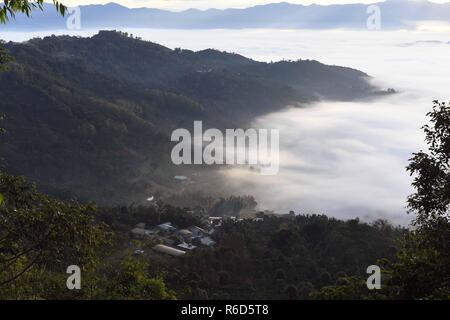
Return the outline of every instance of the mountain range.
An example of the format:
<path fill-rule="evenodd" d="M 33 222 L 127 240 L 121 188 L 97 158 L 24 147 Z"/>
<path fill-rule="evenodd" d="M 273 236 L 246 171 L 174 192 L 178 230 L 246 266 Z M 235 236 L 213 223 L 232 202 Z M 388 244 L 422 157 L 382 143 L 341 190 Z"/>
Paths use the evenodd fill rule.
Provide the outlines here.
<path fill-rule="evenodd" d="M 369 4 L 321 5 L 302 5 L 283 2 L 264 5 L 260 5 L 243 9 L 217 9 L 201 10 L 191 9 L 180 12 L 175 12 L 150 8 L 128 8 L 115 3 L 110 3 L 103 5 L 92 5 L 80 6 L 81 28 L 85 29 L 130 28 L 170 28 L 193 29 L 234 28 L 301 28 L 316 29 L 339 28 L 366 28 L 369 15 L 367 11 Z M 397 0 L 389 0 L 384 2 L 374 3 L 380 8 L 381 16 L 381 27 L 385 29 L 413 28 L 417 22 L 428 20 L 446 22 L 450 21 L 450 3 L 441 4 L 425 1 Z M 50 5 L 46 5 L 44 12 L 34 11 L 32 20 L 22 15 L 17 15 L 15 20 L 0 28 L 10 30 L 62 29 L 66 28 L 66 19 L 58 15 Z"/>

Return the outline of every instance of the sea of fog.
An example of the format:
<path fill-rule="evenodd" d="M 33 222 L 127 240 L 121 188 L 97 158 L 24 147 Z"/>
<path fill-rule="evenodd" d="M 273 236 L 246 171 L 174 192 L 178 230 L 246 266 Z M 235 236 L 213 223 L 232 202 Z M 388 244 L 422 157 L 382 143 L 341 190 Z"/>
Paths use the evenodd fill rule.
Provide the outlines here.
<path fill-rule="evenodd" d="M 237 194 L 251 194 L 255 196 L 261 208 L 284 212 L 292 210 L 298 213 L 321 213 L 340 218 L 359 218 L 369 221 L 379 218 L 389 219 L 392 223 L 407 225 L 412 217 L 406 214 L 406 196 L 412 192 L 410 185 L 412 180 L 404 169 L 412 153 L 424 147 L 423 136 L 420 128 L 426 121 L 425 113 L 430 110 L 434 98 L 450 101 L 450 29 L 425 27 L 417 31 L 278 30 L 174 30 L 134 29 L 123 30 L 172 48 L 180 47 L 195 50 L 213 48 L 234 52 L 262 61 L 275 61 L 283 59 L 314 59 L 325 63 L 352 67 L 370 74 L 379 86 L 396 88 L 400 94 L 368 102 L 345 103 L 329 101 L 311 105 L 305 108 L 287 108 L 283 111 L 269 114 L 254 121 L 254 127 L 280 129 L 280 170 L 277 176 L 264 176 L 244 169 L 230 169 L 223 172 L 229 187 Z M 6 40 L 22 41 L 44 33 L 3 33 L 0 37 Z M 88 30 L 75 32 L 64 30 L 53 34 L 93 35 L 96 31 Z"/>

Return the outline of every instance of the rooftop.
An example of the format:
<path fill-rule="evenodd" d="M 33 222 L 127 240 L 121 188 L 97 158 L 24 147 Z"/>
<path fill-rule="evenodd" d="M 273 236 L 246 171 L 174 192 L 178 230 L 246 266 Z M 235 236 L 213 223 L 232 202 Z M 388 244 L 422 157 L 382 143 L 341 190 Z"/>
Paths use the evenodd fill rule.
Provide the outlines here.
<path fill-rule="evenodd" d="M 161 253 L 167 254 L 173 256 L 181 256 L 185 254 L 185 252 L 181 250 L 176 249 L 165 245 L 160 244 L 153 246 L 153 250 L 154 250 Z"/>

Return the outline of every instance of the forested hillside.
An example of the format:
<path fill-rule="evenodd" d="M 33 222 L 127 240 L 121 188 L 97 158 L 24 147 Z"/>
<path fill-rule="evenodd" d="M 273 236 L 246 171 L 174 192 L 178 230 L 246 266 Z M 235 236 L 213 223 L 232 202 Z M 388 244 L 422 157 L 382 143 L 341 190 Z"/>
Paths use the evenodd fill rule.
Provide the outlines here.
<path fill-rule="evenodd" d="M 177 127 L 191 128 L 193 120 L 201 120 L 208 125 L 220 128 L 232 128 L 242 126 L 255 117 L 284 107 L 289 104 L 297 105 L 321 98 L 347 100 L 361 98 L 383 93 L 369 85 L 367 74 L 352 69 L 324 65 L 314 61 L 285 61 L 268 64 L 254 61 L 238 55 L 209 49 L 197 52 L 179 49 L 172 50 L 157 44 L 140 40 L 121 32 L 103 31 L 89 39 L 65 36 L 34 39 L 24 43 L 5 43 L 5 47 L 14 60 L 8 64 L 8 70 L 0 74 L 1 93 L 0 112 L 5 113 L 7 134 L 2 138 L 2 152 L 7 170 L 12 173 L 23 175 L 36 182 L 45 191 L 61 196 L 75 195 L 82 199 L 96 200 L 100 203 L 123 203 L 141 199 L 159 185 L 167 185 L 171 175 L 170 162 L 170 133 Z"/>

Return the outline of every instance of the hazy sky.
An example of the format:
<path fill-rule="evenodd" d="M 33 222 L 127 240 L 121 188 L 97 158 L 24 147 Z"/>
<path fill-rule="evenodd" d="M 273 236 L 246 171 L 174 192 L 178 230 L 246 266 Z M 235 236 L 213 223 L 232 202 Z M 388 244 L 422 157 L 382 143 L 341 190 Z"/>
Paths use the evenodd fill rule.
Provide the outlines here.
<path fill-rule="evenodd" d="M 173 10 L 181 10 L 191 8 L 205 9 L 212 8 L 242 8 L 262 4 L 281 2 L 276 0 L 113 0 L 62 0 L 63 4 L 70 6 L 90 4 L 104 4 L 110 2 L 116 2 L 128 7 L 149 7 Z M 311 0 L 291 0 L 285 2 L 308 5 L 314 3 L 323 5 L 328 4 L 362 3 L 370 3 L 379 2 L 382 0 Z M 442 3 L 449 2 L 449 0 L 435 0 L 431 2 Z"/>

